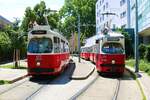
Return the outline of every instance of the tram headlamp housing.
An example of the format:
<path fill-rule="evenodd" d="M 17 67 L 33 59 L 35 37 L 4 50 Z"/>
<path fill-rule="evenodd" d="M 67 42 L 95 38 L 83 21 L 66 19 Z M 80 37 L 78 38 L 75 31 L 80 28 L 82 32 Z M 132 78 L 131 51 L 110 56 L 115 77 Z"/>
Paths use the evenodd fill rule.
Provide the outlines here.
<path fill-rule="evenodd" d="M 112 64 L 115 64 L 116 63 L 115 60 L 112 60 Z"/>
<path fill-rule="evenodd" d="M 42 63 L 38 62 L 37 61 L 36 66 L 40 66 L 41 64 Z"/>

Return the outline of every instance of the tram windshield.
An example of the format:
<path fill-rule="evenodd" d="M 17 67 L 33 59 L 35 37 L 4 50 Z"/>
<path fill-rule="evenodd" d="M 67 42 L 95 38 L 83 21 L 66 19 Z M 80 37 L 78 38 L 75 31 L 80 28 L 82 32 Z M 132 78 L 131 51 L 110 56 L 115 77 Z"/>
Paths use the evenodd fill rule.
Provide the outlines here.
<path fill-rule="evenodd" d="M 33 38 L 35 39 L 31 39 L 28 46 L 28 52 L 33 53 L 51 53 L 52 51 L 53 46 L 52 45 L 52 40 L 48 38 Z"/>
<path fill-rule="evenodd" d="M 120 54 L 124 53 L 124 50 L 121 44 L 117 43 L 105 43 L 102 47 L 102 52 L 112 54 Z"/>

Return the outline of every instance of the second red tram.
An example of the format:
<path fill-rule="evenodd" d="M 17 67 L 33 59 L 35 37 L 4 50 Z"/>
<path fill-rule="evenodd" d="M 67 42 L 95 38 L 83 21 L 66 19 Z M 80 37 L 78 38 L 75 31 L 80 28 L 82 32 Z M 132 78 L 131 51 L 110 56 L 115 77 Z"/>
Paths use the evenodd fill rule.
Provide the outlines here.
<path fill-rule="evenodd" d="M 125 67 L 125 51 L 124 36 L 120 33 L 109 31 L 108 32 L 108 33 L 104 35 L 105 34 L 98 34 L 86 40 L 86 44 L 81 48 L 81 57 L 85 59 L 89 59 L 91 61 L 96 64 L 96 67 L 99 72 L 104 72 L 109 73 L 109 72 L 113 73 L 117 73 L 121 75 L 123 74 Z M 86 55 L 87 54 L 89 55 Z"/>
<path fill-rule="evenodd" d="M 69 61 L 69 49 L 68 42 L 62 35 L 57 32 L 52 31 L 49 26 L 35 26 L 28 34 L 28 47 L 27 54 L 28 70 L 28 74 L 33 76 L 36 75 L 56 75 L 60 74 L 68 63 Z"/>

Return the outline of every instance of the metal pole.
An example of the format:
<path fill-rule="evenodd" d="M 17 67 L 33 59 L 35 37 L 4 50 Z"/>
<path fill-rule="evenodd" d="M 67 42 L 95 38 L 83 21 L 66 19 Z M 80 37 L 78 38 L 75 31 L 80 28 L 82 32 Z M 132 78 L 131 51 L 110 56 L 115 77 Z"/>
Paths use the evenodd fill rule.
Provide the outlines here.
<path fill-rule="evenodd" d="M 45 18 L 47 26 L 48 25 L 49 25 L 48 19 L 46 14 Z"/>
<path fill-rule="evenodd" d="M 80 14 L 78 14 L 78 52 L 79 64 L 80 62 Z"/>
<path fill-rule="evenodd" d="M 135 20 L 136 18 L 135 25 L 136 25 L 135 28 L 135 72 L 139 72 L 139 58 L 138 45 L 139 40 L 138 27 L 138 5 L 137 0 L 135 0 Z"/>

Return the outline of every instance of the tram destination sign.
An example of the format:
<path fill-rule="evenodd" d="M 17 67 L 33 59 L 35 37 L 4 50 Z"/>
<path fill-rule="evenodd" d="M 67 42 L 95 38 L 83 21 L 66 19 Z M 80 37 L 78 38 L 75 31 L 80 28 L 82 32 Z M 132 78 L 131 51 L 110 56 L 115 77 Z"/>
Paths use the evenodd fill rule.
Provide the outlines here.
<path fill-rule="evenodd" d="M 46 30 L 35 30 L 31 32 L 32 34 L 39 35 L 46 34 L 47 33 Z"/>
<path fill-rule="evenodd" d="M 108 40 L 106 41 L 119 41 L 121 39 L 117 37 L 110 37 L 106 39 Z"/>

